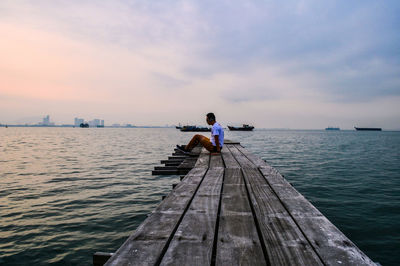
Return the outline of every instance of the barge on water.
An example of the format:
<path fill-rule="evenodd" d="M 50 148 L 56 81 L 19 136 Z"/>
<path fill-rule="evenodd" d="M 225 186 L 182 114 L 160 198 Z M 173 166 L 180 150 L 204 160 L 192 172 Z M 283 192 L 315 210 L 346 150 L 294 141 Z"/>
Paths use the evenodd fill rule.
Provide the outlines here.
<path fill-rule="evenodd" d="M 229 130 L 234 131 L 252 131 L 254 128 L 254 126 L 250 126 L 246 124 L 242 124 L 244 125 L 241 127 L 228 126 Z"/>
<path fill-rule="evenodd" d="M 180 128 L 180 131 L 185 132 L 210 132 L 211 130 L 211 128 L 204 127 L 190 126 L 182 126 L 184 127 Z"/>
<path fill-rule="evenodd" d="M 356 131 L 382 131 L 382 128 L 368 128 L 354 127 Z"/>

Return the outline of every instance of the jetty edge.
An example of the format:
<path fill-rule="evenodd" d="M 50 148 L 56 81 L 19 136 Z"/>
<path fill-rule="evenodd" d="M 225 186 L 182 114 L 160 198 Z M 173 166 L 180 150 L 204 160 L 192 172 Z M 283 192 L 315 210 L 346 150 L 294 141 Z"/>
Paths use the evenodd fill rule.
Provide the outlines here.
<path fill-rule="evenodd" d="M 175 155 L 181 159 L 183 165 L 186 159 L 185 171 L 192 167 L 182 179 L 156 208 L 115 253 L 98 253 L 104 256 L 99 260 L 106 261 L 105 265 L 377 265 L 369 258 L 302 195 L 275 169 L 236 142 L 226 141 L 220 155 L 212 156 L 204 149 L 196 148 L 199 156 L 194 160 L 175 151 Z M 173 174 L 179 173 L 179 164 Z M 170 160 L 179 160 L 171 156 Z"/>

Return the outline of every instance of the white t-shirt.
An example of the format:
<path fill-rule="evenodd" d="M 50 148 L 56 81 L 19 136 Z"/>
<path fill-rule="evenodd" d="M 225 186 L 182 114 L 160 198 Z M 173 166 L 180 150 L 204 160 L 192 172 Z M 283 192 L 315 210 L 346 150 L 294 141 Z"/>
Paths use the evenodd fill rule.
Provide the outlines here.
<path fill-rule="evenodd" d="M 220 148 L 221 147 L 222 147 L 224 143 L 224 133 L 223 129 L 220 125 L 219 123 L 215 122 L 212 127 L 211 132 L 211 139 L 210 139 L 214 147 L 215 145 L 216 147 L 214 136 L 218 135 L 219 137 Z"/>

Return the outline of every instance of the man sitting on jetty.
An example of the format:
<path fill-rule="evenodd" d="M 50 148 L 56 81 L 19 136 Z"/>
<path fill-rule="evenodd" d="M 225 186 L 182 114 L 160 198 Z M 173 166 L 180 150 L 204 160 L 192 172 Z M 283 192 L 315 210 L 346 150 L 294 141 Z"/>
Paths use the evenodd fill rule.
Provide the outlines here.
<path fill-rule="evenodd" d="M 211 139 L 208 138 L 202 135 L 196 134 L 191 140 L 188 145 L 184 146 L 177 145 L 177 149 L 187 154 L 189 154 L 192 149 L 199 144 L 199 143 L 211 153 L 211 155 L 216 155 L 220 154 L 222 148 L 224 143 L 224 132 L 221 126 L 216 120 L 214 113 L 208 113 L 206 116 L 206 120 L 208 125 L 212 125 L 211 132 Z"/>

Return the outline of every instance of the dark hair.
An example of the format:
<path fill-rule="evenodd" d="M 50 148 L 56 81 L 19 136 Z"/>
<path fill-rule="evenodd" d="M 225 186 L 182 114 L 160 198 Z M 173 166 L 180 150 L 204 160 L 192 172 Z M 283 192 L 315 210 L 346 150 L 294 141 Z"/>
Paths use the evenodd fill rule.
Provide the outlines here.
<path fill-rule="evenodd" d="M 212 121 L 216 121 L 216 119 L 214 113 L 209 113 L 206 115 L 209 120 Z"/>

